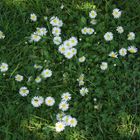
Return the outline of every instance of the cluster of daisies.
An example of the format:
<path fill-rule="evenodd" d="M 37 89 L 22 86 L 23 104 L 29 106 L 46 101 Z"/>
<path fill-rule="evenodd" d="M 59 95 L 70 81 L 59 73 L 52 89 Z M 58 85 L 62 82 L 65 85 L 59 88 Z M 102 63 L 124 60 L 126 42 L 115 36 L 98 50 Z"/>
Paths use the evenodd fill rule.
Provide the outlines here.
<path fill-rule="evenodd" d="M 59 104 L 59 108 L 61 111 L 61 113 L 58 113 L 56 116 L 57 121 L 59 121 L 55 124 L 55 128 L 57 132 L 60 132 L 64 130 L 66 126 L 75 127 L 77 124 L 77 119 L 69 115 L 65 115 L 67 114 L 63 113 L 69 109 L 69 105 L 68 101 L 72 100 L 71 99 L 71 94 L 68 92 L 64 93 L 63 93 L 61 97 L 61 102 Z"/>
<path fill-rule="evenodd" d="M 61 34 L 61 28 L 63 25 L 63 21 L 58 18 L 57 16 L 54 16 L 50 18 L 49 22 L 52 27 L 53 44 L 58 45 L 58 51 L 68 59 L 70 59 L 77 54 L 77 50 L 75 47 L 77 46 L 78 42 L 78 41 L 77 37 L 72 36 L 68 39 L 64 41 L 62 41 Z M 55 129 L 58 133 L 59 132 L 63 131 L 66 127 L 66 126 L 75 127 L 77 124 L 77 119 L 71 116 L 66 114 L 66 110 L 67 112 L 69 108 L 69 102 L 72 98 L 70 93 L 66 92 L 61 95 L 61 100 L 57 108 L 61 111 L 56 116 L 57 121 L 55 125 Z M 31 103 L 33 107 L 37 108 L 44 104 L 49 107 L 53 106 L 55 104 L 55 100 L 54 97 L 49 96 L 44 98 L 45 97 L 39 96 L 35 96 L 31 99 Z M 40 83 L 41 81 L 46 79 L 52 76 L 52 72 L 51 70 L 47 68 L 43 69 L 44 68 L 40 65 L 36 64 L 35 63 L 34 68 L 41 71 L 40 74 L 33 80 L 37 83 Z M 35 32 L 32 33 L 30 37 L 30 42 L 39 42 L 43 37 L 44 39 L 46 35 L 49 30 L 48 30 L 44 27 L 37 27 Z M 109 53 L 109 56 L 113 58 L 118 58 L 118 54 L 123 57 L 127 55 L 127 52 L 134 53 L 135 53 L 139 50 L 133 45 L 132 46 L 128 46 L 128 48 L 122 48 L 117 52 L 113 51 Z M 81 74 L 77 80 L 79 84 L 80 89 L 79 91 L 82 97 L 88 94 L 89 90 L 85 87 L 84 74 Z M 94 10 L 88 13 L 91 20 L 90 22 L 93 26 L 94 25 L 98 22 L 96 20 L 97 12 Z M 24 97 L 28 95 L 30 92 L 28 88 L 29 87 L 23 86 L 19 88 L 19 94 Z M 91 35 L 95 32 L 93 28 L 87 27 L 85 27 L 81 29 L 82 34 L 87 35 Z M 117 19 L 121 17 L 122 11 L 121 11 L 117 8 L 113 10 L 112 14 L 115 19 Z M 9 70 L 8 69 L 8 64 L 4 62 L 0 64 L 0 70 L 3 74 L 4 73 Z M 108 32 L 104 34 L 104 39 L 108 42 L 112 40 L 113 40 L 113 34 L 112 32 Z M 19 74 L 16 74 L 14 78 L 17 82 L 21 82 L 24 80 L 24 76 Z M 129 32 L 127 36 L 127 40 L 131 41 L 135 39 L 135 33 L 133 32 Z M 108 67 L 108 63 L 106 62 L 102 62 L 100 66 L 101 70 L 106 70 Z M 36 22 L 37 20 L 37 15 L 33 13 L 29 16 L 32 22 Z M 119 34 L 123 34 L 124 30 L 122 26 L 117 26 L 116 30 Z M 78 59 L 80 63 L 81 63 L 85 62 L 86 58 L 85 56 L 82 56 Z M 6 37 L 5 36 L 1 30 L 0 32 L 0 39 L 4 39 Z M 44 17 L 44 21 L 48 21 L 48 17 Z M 96 102 L 97 98 L 94 98 L 94 102 Z M 98 109 L 98 107 L 96 104 L 95 108 Z"/>
<path fill-rule="evenodd" d="M 67 114 L 63 113 L 69 109 L 69 105 L 68 101 L 72 100 L 71 99 L 71 94 L 68 92 L 64 93 L 63 93 L 61 97 L 61 102 L 59 104 L 59 108 L 61 112 L 62 113 L 58 113 L 56 116 L 57 121 L 55 125 L 55 128 L 56 132 L 60 132 L 64 130 L 66 126 L 75 127 L 77 125 L 77 121 L 76 118 L 73 117 L 69 115 L 65 115 Z M 45 98 L 45 99 L 41 96 L 36 96 L 32 98 L 31 102 L 34 107 L 38 107 L 42 105 L 44 103 L 48 106 L 50 107 L 54 105 L 55 104 L 55 100 L 52 96 L 51 98 L 50 96 Z"/>
<path fill-rule="evenodd" d="M 72 37 L 67 40 L 66 40 L 62 42 L 62 39 L 60 35 L 61 35 L 61 30 L 60 26 L 61 28 L 63 24 L 62 20 L 61 20 L 57 17 L 53 16 L 52 18 L 51 16 L 50 23 L 53 27 L 52 30 L 53 37 L 54 35 L 53 41 L 55 45 L 59 45 L 58 51 L 62 54 L 68 59 L 71 59 L 75 54 L 76 56 L 77 50 L 78 49 L 74 48 L 78 43 L 78 41 L 76 37 Z"/>
<path fill-rule="evenodd" d="M 92 10 L 89 14 L 89 16 L 91 19 L 90 23 L 93 25 L 95 25 L 97 22 L 95 18 L 96 18 L 97 14 L 98 13 L 94 10 Z M 92 35 L 94 33 L 94 29 L 89 27 L 83 27 L 85 28 L 81 29 L 82 34 L 87 35 Z"/>
<path fill-rule="evenodd" d="M 59 47 L 58 49 L 60 53 L 64 55 L 67 59 L 70 59 L 77 54 L 77 50 L 78 49 L 74 48 L 78 43 L 78 41 L 76 37 L 73 37 L 69 38 L 70 39 L 64 41 Z"/>
<path fill-rule="evenodd" d="M 77 80 L 79 84 L 79 86 L 84 86 L 85 82 L 84 81 L 84 74 L 81 74 Z M 88 94 L 89 91 L 88 90 L 86 87 L 82 87 L 80 90 L 81 97 L 82 96 L 86 96 L 84 95 Z"/>
<path fill-rule="evenodd" d="M 112 51 L 109 53 L 109 57 L 116 58 L 118 58 L 118 54 L 119 55 L 123 57 L 127 55 L 127 52 L 134 53 L 135 53 L 139 50 L 133 45 L 129 46 L 127 47 L 129 48 L 124 48 L 124 47 L 119 50 L 118 52 L 114 51 Z M 115 19 L 117 19 L 121 17 L 122 11 L 119 9 L 117 8 L 113 10 L 112 14 Z M 113 33 L 111 32 L 107 32 L 106 34 L 105 32 L 104 39 L 108 42 L 112 40 L 113 40 Z M 134 40 L 135 38 L 135 33 L 133 32 L 129 32 L 127 36 L 127 40 L 130 41 Z M 100 67 L 102 70 L 106 70 L 108 67 L 108 63 L 106 62 L 102 62 L 100 66 Z M 116 29 L 116 31 L 120 34 L 122 34 L 124 32 L 124 28 L 122 26 L 118 26 Z"/>
<path fill-rule="evenodd" d="M 39 83 L 43 80 L 41 79 L 45 79 L 48 78 L 52 76 L 52 71 L 48 69 L 44 69 L 39 76 L 36 77 L 35 80 L 36 83 Z M 29 93 L 29 91 L 27 87 L 24 86 L 19 89 L 19 94 L 24 97 L 28 95 Z M 18 74 L 15 76 L 15 80 L 19 82 L 21 82 L 24 78 L 22 75 Z M 40 99 L 42 98 L 39 97 L 34 98 L 37 99 L 37 98 Z M 39 101 L 38 104 L 39 102 L 38 106 L 40 106 L 41 105 Z M 33 99 L 32 102 L 33 106 L 34 104 L 33 103 Z M 35 107 L 37 106 L 36 104 Z M 37 102 L 36 103 L 37 105 Z"/>
<path fill-rule="evenodd" d="M 60 132 L 64 130 L 66 126 L 75 127 L 77 125 L 77 121 L 76 118 L 73 117 L 69 115 L 65 115 L 67 114 L 63 113 L 69 109 L 69 105 L 68 101 L 72 100 L 71 99 L 71 94 L 68 92 L 61 94 L 61 101 L 58 106 L 58 107 L 61 112 L 57 114 L 56 118 L 58 122 L 55 124 L 55 128 L 56 132 Z M 36 108 L 37 108 L 44 104 L 49 107 L 53 106 L 55 104 L 55 100 L 54 98 L 50 96 L 45 98 L 41 96 L 34 96 L 31 100 L 31 104 Z M 52 71 L 48 69 L 44 69 L 41 73 L 41 76 L 39 77 L 46 78 L 51 77 L 52 75 Z M 24 86 L 19 89 L 19 94 L 24 97 L 28 95 L 29 93 L 29 89 L 26 87 Z M 15 80 L 19 82 L 20 82 L 25 78 L 21 75 L 17 74 L 15 77 Z M 42 69 L 42 66 L 35 64 L 34 67 L 38 69 Z M 35 80 L 36 82 L 36 79 Z"/>

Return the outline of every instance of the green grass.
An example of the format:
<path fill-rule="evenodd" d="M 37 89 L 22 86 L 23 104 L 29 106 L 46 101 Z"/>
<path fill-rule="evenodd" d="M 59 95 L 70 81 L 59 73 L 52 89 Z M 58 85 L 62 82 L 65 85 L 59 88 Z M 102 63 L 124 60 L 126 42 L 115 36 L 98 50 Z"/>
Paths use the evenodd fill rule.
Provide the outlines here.
<path fill-rule="evenodd" d="M 0 62 L 7 62 L 9 65 L 9 72 L 4 76 L 0 72 L 0 140 L 85 140 L 138 140 L 140 137 L 140 67 L 140 61 L 139 52 L 135 55 L 130 55 L 126 58 L 115 59 L 108 58 L 107 54 L 115 48 L 115 49 L 119 50 L 122 46 L 126 47 L 133 44 L 140 49 L 139 45 L 140 43 L 140 20 L 139 16 L 140 12 L 140 8 L 138 0 L 128 1 L 124 0 L 120 0 L 116 3 L 112 0 L 97 0 L 93 1 L 83 0 L 64 0 L 63 3 L 65 7 L 62 11 L 60 8 L 61 2 L 57 0 L 0 0 L 0 30 L 2 30 L 6 36 L 5 40 L 0 40 Z M 67 39 L 71 36 L 76 36 L 83 39 L 77 46 L 78 52 L 77 57 L 70 60 L 66 60 L 62 63 L 63 59 L 51 41 L 52 37 L 48 36 L 48 42 L 40 44 L 24 44 L 28 41 L 27 37 L 35 30 L 36 25 L 30 21 L 29 17 L 32 12 L 36 13 L 39 18 L 37 25 L 40 27 L 43 25 L 49 28 L 43 20 L 43 16 L 52 17 L 50 16 L 57 15 L 65 23 L 62 29 L 63 34 L 61 38 Z M 61 93 L 68 91 L 72 94 L 72 99 L 70 102 L 70 109 L 68 112 L 78 120 L 78 124 L 76 128 L 66 128 L 64 132 L 58 133 L 51 129 L 57 121 L 55 116 L 58 112 L 58 108 L 57 106 L 60 101 Z M 17 84 L 14 79 L 15 74 L 19 73 L 23 75 L 27 81 L 28 77 L 31 76 L 35 77 L 38 73 L 32 68 L 35 63 L 45 66 L 47 65 L 53 71 L 53 75 L 49 80 L 45 81 L 38 85 L 25 82 Z M 96 4 L 98 16 L 98 23 L 95 27 L 97 34 L 96 36 L 84 37 L 80 32 L 81 28 L 85 26 L 89 26 L 88 21 L 88 13 Z M 48 96 L 52 96 L 56 98 L 56 105 L 52 108 L 48 108 L 44 105 L 37 109 L 33 108 L 30 103 L 31 99 L 34 95 Z M 104 33 L 111 30 L 113 33 L 118 25 L 122 25 L 125 30 L 124 36 L 119 37 L 115 34 L 118 37 L 109 44 L 104 41 L 103 38 Z M 76 80 L 82 72 L 85 74 L 85 84 L 90 91 L 88 95 L 84 97 L 80 96 L 78 84 Z M 25 84 L 29 87 L 31 94 L 26 98 L 21 97 L 18 92 L 19 88 Z M 120 20 L 116 21 L 111 16 L 112 10 L 117 7 L 123 10 L 123 14 Z M 132 31 L 136 33 L 136 39 L 133 43 L 126 41 L 126 36 L 129 31 Z M 99 66 L 102 61 L 107 61 L 109 64 L 109 69 L 103 73 L 100 69 Z M 83 55 L 87 58 L 86 63 L 80 64 L 78 63 L 77 58 Z M 99 109 L 98 110 L 94 109 L 94 105 L 98 105 Z M 93 98 L 97 98 L 96 104 L 93 99 Z M 112 66 L 117 63 L 116 67 Z M 48 60 L 45 64 L 44 60 Z M 66 76 L 62 77 L 64 73 Z"/>

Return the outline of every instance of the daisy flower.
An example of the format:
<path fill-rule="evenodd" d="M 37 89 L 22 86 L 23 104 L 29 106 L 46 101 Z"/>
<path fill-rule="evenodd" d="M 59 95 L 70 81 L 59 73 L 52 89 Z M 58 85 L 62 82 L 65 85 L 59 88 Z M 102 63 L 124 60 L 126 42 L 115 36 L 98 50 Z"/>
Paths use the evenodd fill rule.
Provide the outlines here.
<path fill-rule="evenodd" d="M 55 36 L 59 36 L 61 33 L 61 29 L 58 27 L 54 27 L 52 30 L 52 34 Z"/>
<path fill-rule="evenodd" d="M 47 78 L 52 76 L 52 71 L 48 69 L 44 69 L 46 70 L 43 70 L 41 74 L 43 78 Z"/>
<path fill-rule="evenodd" d="M 29 93 L 29 89 L 28 91 L 27 87 L 21 87 L 19 90 L 19 94 L 24 97 L 25 95 L 26 97 Z"/>
<path fill-rule="evenodd" d="M 60 27 L 64 26 L 63 25 L 62 19 L 61 21 L 58 17 L 53 17 L 55 16 L 51 17 L 50 22 L 50 24 L 53 26 Z"/>
<path fill-rule="evenodd" d="M 118 56 L 117 52 L 113 52 L 113 51 L 109 53 L 109 56 L 113 58 L 118 58 Z"/>
<path fill-rule="evenodd" d="M 69 121 L 72 117 L 69 115 L 65 115 L 62 119 L 62 120 L 65 125 L 65 126 L 69 126 Z"/>
<path fill-rule="evenodd" d="M 85 28 L 81 29 L 82 34 L 85 34 L 86 36 L 88 29 L 87 27 L 83 27 Z"/>
<path fill-rule="evenodd" d="M 92 18 L 96 18 L 97 14 L 95 10 L 93 10 L 89 13 L 89 17 Z"/>
<path fill-rule="evenodd" d="M 97 20 L 95 19 L 93 19 L 89 22 L 93 25 L 96 25 L 97 24 Z"/>
<path fill-rule="evenodd" d="M 33 13 L 29 15 L 31 16 L 30 17 L 31 21 L 35 22 L 36 20 L 37 22 L 37 16 Z"/>
<path fill-rule="evenodd" d="M 68 92 L 64 93 L 63 93 L 61 97 L 63 101 L 67 101 L 71 100 L 71 94 Z"/>
<path fill-rule="evenodd" d="M 62 41 L 61 37 L 57 36 L 53 38 L 53 40 L 54 44 L 59 45 L 63 42 Z"/>
<path fill-rule="evenodd" d="M 8 64 L 6 63 L 1 63 L 0 66 L 0 70 L 1 72 L 5 72 L 8 71 Z"/>
<path fill-rule="evenodd" d="M 66 101 L 62 101 L 59 105 L 59 109 L 61 109 L 63 111 L 67 111 L 69 109 L 69 105 Z"/>
<path fill-rule="evenodd" d="M 85 61 L 87 59 L 85 58 L 87 57 L 83 56 L 79 58 L 79 62 L 81 63 Z"/>
<path fill-rule="evenodd" d="M 66 50 L 66 52 L 64 54 L 67 59 L 71 59 L 73 57 L 73 53 L 72 50 Z"/>
<path fill-rule="evenodd" d="M 40 76 L 37 76 L 35 79 L 36 84 L 37 83 L 40 83 L 42 80 Z"/>
<path fill-rule="evenodd" d="M 106 70 L 108 67 L 108 63 L 106 62 L 102 62 L 100 66 L 101 70 Z"/>
<path fill-rule="evenodd" d="M 70 127 L 76 127 L 77 123 L 77 122 L 76 118 L 71 117 L 70 119 L 69 117 L 69 122 L 68 123 Z"/>
<path fill-rule="evenodd" d="M 120 18 L 122 12 L 117 8 L 113 10 L 112 14 L 114 17 L 114 18 L 118 19 L 116 18 Z"/>
<path fill-rule="evenodd" d="M 31 36 L 31 42 L 34 41 L 32 42 L 36 42 L 40 41 L 41 37 L 35 33 L 34 32 Z"/>
<path fill-rule="evenodd" d="M 69 49 L 72 51 L 73 55 L 76 55 L 77 53 L 77 49 L 75 48 L 71 48 L 73 49 Z"/>
<path fill-rule="evenodd" d="M 15 80 L 19 82 L 20 82 L 24 79 L 22 75 L 17 74 L 15 77 Z"/>
<path fill-rule="evenodd" d="M 89 92 L 87 88 L 84 87 L 80 89 L 80 93 L 82 96 L 86 96 L 84 95 L 88 94 L 88 92 Z"/>
<path fill-rule="evenodd" d="M 121 34 L 125 31 L 124 30 L 122 26 L 118 26 L 116 29 L 116 31 L 120 34 Z"/>
<path fill-rule="evenodd" d="M 88 28 L 87 30 L 87 34 L 91 35 L 92 33 L 93 35 L 94 29 L 92 28 Z"/>
<path fill-rule="evenodd" d="M 37 28 L 37 31 L 35 33 L 40 36 L 45 36 L 47 32 L 46 28 L 44 27 L 40 28 Z"/>
<path fill-rule="evenodd" d="M 121 56 L 125 56 L 127 54 L 127 50 L 125 48 L 121 48 L 119 51 L 119 53 Z"/>
<path fill-rule="evenodd" d="M 62 119 L 65 115 L 65 113 L 64 112 L 60 112 L 62 113 L 58 113 L 56 116 L 56 119 L 59 121 L 63 120 Z"/>
<path fill-rule="evenodd" d="M 64 46 L 68 49 L 72 48 L 73 46 L 70 40 L 67 40 L 63 42 Z"/>
<path fill-rule="evenodd" d="M 134 46 L 129 46 L 128 49 L 129 52 L 131 53 L 135 53 L 139 50 Z"/>
<path fill-rule="evenodd" d="M 48 106 L 53 106 L 55 103 L 55 101 L 53 97 L 47 97 L 45 100 L 45 104 Z"/>
<path fill-rule="evenodd" d="M 104 39 L 107 41 L 109 41 L 113 40 L 113 33 L 112 32 L 108 32 L 104 35 Z"/>
<path fill-rule="evenodd" d="M 62 54 L 63 54 L 69 49 L 67 47 L 62 44 L 62 45 L 59 46 L 58 51 Z"/>
<path fill-rule="evenodd" d="M 135 33 L 133 32 L 129 32 L 128 37 L 127 39 L 130 40 L 130 41 L 135 39 Z"/>
<path fill-rule="evenodd" d="M 36 96 L 32 98 L 31 103 L 34 107 L 38 107 L 42 105 L 44 101 L 43 97 L 41 96 Z"/>
<path fill-rule="evenodd" d="M 4 33 L 1 31 L 0 32 L 0 39 L 4 39 L 5 37 Z"/>
<path fill-rule="evenodd" d="M 63 122 L 58 122 L 55 124 L 55 128 L 56 132 L 60 132 L 64 130 L 65 128 L 65 126 Z"/>
<path fill-rule="evenodd" d="M 69 40 L 72 46 L 76 46 L 78 43 L 78 41 L 76 37 L 71 37 Z"/>

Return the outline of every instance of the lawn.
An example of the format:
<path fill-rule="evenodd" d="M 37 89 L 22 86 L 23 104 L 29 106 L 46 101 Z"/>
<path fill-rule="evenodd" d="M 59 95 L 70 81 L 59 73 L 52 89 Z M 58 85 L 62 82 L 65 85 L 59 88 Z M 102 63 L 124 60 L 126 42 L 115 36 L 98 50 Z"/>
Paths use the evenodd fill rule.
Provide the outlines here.
<path fill-rule="evenodd" d="M 3 34 L 0 33 L 0 140 L 93 140 L 140 140 L 140 46 L 140 7 L 139 0 L 119 0 L 117 1 L 111 0 L 38 0 L 0 0 L 0 30 Z M 68 123 L 64 120 L 67 116 Z M 56 16 L 57 21 L 54 21 Z"/>

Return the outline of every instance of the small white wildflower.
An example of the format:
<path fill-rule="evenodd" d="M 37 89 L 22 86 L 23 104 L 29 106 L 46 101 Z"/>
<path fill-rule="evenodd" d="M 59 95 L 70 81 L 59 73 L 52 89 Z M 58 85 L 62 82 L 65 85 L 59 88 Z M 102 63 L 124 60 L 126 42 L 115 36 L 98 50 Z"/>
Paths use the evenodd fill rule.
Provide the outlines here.
<path fill-rule="evenodd" d="M 55 125 L 56 132 L 60 132 L 64 130 L 65 128 L 65 126 L 63 122 L 57 122 Z"/>
<path fill-rule="evenodd" d="M 71 48 L 73 49 L 69 49 L 72 51 L 73 55 L 73 56 L 77 54 L 77 49 L 75 48 Z"/>
<path fill-rule="evenodd" d="M 40 83 L 42 80 L 40 76 L 37 76 L 35 79 L 36 84 L 37 83 Z"/>
<path fill-rule="evenodd" d="M 15 76 L 15 80 L 19 82 L 21 82 L 23 80 L 23 76 L 18 74 Z"/>
<path fill-rule="evenodd" d="M 8 64 L 6 63 L 1 63 L 0 66 L 0 70 L 1 72 L 5 72 L 8 71 Z"/>
<path fill-rule="evenodd" d="M 80 93 L 82 96 L 86 96 L 84 95 L 88 94 L 88 92 L 89 92 L 87 88 L 84 87 L 80 89 Z"/>
<path fill-rule="evenodd" d="M 104 38 L 106 41 L 110 41 L 113 40 L 113 36 L 112 32 L 107 32 L 104 36 Z"/>
<path fill-rule="evenodd" d="M 72 46 L 76 46 L 78 43 L 78 41 L 76 37 L 71 37 L 69 40 Z"/>
<path fill-rule="evenodd" d="M 24 97 L 25 95 L 26 97 L 29 93 L 29 89 L 28 91 L 27 87 L 21 87 L 19 90 L 19 94 Z"/>
<path fill-rule="evenodd" d="M 30 17 L 31 21 L 35 21 L 33 22 L 37 21 L 37 17 L 36 14 L 32 13 L 31 15 L 30 13 Z"/>
<path fill-rule="evenodd" d="M 65 115 L 65 113 L 64 112 L 60 112 L 62 113 L 58 113 L 56 116 L 56 118 L 58 121 L 62 121 L 62 119 Z"/>
<path fill-rule="evenodd" d="M 40 27 L 42 28 L 37 28 L 36 32 L 34 33 L 40 36 L 45 36 L 48 31 L 47 30 L 45 27 Z"/>
<path fill-rule="evenodd" d="M 87 59 L 85 58 L 87 57 L 83 56 L 79 58 L 79 62 L 81 63 L 85 61 Z"/>
<path fill-rule="evenodd" d="M 66 101 L 62 101 L 59 105 L 59 109 L 63 111 L 67 111 L 69 109 L 69 105 Z"/>
<path fill-rule="evenodd" d="M 97 24 L 97 20 L 95 19 L 93 19 L 89 22 L 93 25 L 96 25 Z"/>
<path fill-rule="evenodd" d="M 32 98 L 31 103 L 35 108 L 36 106 L 36 108 L 41 106 L 43 104 L 44 100 L 42 96 L 36 96 Z"/>
<path fill-rule="evenodd" d="M 41 37 L 40 36 L 36 34 L 32 34 L 31 37 L 31 42 L 34 41 L 32 42 L 36 42 L 40 41 Z"/>
<path fill-rule="evenodd" d="M 116 18 L 120 18 L 122 12 L 117 8 L 113 10 L 112 14 L 114 17 L 114 18 L 118 19 Z"/>
<path fill-rule="evenodd" d="M 70 40 L 67 40 L 63 42 L 64 46 L 68 49 L 71 49 L 73 46 Z"/>
<path fill-rule="evenodd" d="M 62 44 L 63 45 L 60 45 L 58 49 L 61 54 L 65 54 L 65 52 L 69 49 L 67 47 Z"/>
<path fill-rule="evenodd" d="M 61 37 L 57 36 L 53 38 L 53 40 L 54 44 L 59 45 L 63 42 L 62 41 Z"/>
<path fill-rule="evenodd" d="M 61 20 L 57 17 L 53 17 L 55 16 L 51 17 L 50 22 L 51 25 L 57 27 L 62 27 L 63 23 L 62 20 Z"/>
<path fill-rule="evenodd" d="M 61 33 L 61 29 L 58 27 L 54 27 L 52 30 L 52 34 L 55 36 L 59 36 Z"/>
<path fill-rule="evenodd" d="M 97 14 L 95 10 L 93 10 L 89 13 L 89 17 L 92 18 L 96 18 Z"/>
<path fill-rule="evenodd" d="M 71 100 L 71 94 L 68 92 L 64 93 L 63 93 L 61 97 L 63 101 L 67 101 Z"/>
<path fill-rule="evenodd" d="M 116 30 L 119 34 L 121 34 L 125 31 L 124 30 L 122 26 L 118 26 Z"/>
<path fill-rule="evenodd" d="M 130 41 L 135 39 L 135 33 L 133 32 L 129 32 L 128 37 L 127 39 L 130 40 Z"/>
<path fill-rule="evenodd" d="M 46 105 L 51 106 L 53 106 L 55 103 L 55 101 L 53 97 L 47 97 L 45 100 Z"/>
<path fill-rule="evenodd" d="M 44 69 L 41 74 L 43 78 L 47 78 L 52 76 L 52 71 L 48 69 Z"/>
<path fill-rule="evenodd" d="M 65 126 L 69 126 L 70 122 L 69 124 L 69 121 L 72 117 L 69 115 L 65 115 L 62 119 L 62 120 L 65 125 Z"/>
<path fill-rule="evenodd" d="M 113 51 L 109 53 L 109 56 L 113 58 L 118 58 L 118 56 L 117 52 L 113 52 Z"/>
<path fill-rule="evenodd" d="M 101 70 L 106 70 L 108 67 L 108 63 L 106 62 L 102 62 L 100 66 Z"/>
<path fill-rule="evenodd" d="M 71 59 L 73 57 L 73 53 L 72 50 L 66 50 L 66 52 L 64 54 L 67 59 Z"/>
<path fill-rule="evenodd" d="M 129 52 L 131 53 L 135 53 L 139 50 L 134 46 L 129 46 L 128 49 Z"/>
<path fill-rule="evenodd" d="M 70 127 L 76 127 L 77 123 L 77 122 L 76 118 L 71 117 L 70 119 L 69 117 L 69 122 L 68 123 Z"/>
<path fill-rule="evenodd" d="M 119 53 L 121 56 L 125 56 L 127 54 L 127 50 L 125 48 L 121 48 L 119 51 Z"/>

